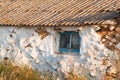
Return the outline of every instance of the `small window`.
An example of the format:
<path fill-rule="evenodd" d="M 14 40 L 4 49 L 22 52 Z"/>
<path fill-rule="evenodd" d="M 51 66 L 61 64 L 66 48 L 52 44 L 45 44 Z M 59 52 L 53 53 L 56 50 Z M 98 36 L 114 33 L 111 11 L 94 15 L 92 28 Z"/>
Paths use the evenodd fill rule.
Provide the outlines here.
<path fill-rule="evenodd" d="M 60 31 L 60 37 L 59 50 L 61 52 L 80 52 L 80 39 L 79 32 L 67 31 L 66 31 L 62 33 Z"/>

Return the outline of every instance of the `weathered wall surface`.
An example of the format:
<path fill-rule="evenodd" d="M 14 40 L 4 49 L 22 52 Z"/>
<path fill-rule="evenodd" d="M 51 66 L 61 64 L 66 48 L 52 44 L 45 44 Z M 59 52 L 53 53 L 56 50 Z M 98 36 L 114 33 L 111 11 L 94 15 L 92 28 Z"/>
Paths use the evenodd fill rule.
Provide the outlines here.
<path fill-rule="evenodd" d="M 41 37 L 40 33 L 36 32 L 37 28 L 26 28 L 8 27 L 0 27 L 0 57 L 1 61 L 4 57 L 7 57 L 15 63 L 15 65 L 24 65 L 22 64 L 28 65 L 34 69 L 36 69 L 44 72 L 49 70 L 50 71 L 54 73 L 56 73 L 59 71 L 66 73 L 68 73 L 71 71 L 79 75 L 83 73 L 83 68 L 85 68 L 88 72 L 87 71 L 87 76 L 88 76 L 95 79 L 97 76 L 97 78 L 101 78 L 102 75 L 107 72 L 106 71 L 108 67 L 112 66 L 114 67 L 114 65 L 111 61 L 114 59 L 120 59 L 116 56 L 118 55 L 112 51 L 108 50 L 101 42 L 101 37 L 95 32 L 93 28 L 84 28 L 79 32 L 81 39 L 81 44 L 80 51 L 79 55 L 61 54 L 56 54 L 55 52 L 57 51 L 58 43 L 60 43 L 56 40 L 58 39 L 57 32 L 53 31 L 55 30 L 51 28 L 47 28 L 46 30 L 49 34 L 41 40 L 40 35 Z M 116 73 L 116 69 L 115 67 L 113 71 L 113 73 L 117 74 Z"/>

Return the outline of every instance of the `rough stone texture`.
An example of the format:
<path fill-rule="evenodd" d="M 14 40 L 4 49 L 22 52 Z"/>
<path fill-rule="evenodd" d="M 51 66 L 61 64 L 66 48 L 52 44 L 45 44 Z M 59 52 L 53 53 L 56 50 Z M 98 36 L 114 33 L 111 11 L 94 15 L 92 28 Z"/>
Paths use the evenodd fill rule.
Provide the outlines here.
<path fill-rule="evenodd" d="M 117 57 L 117 55 L 116 53 L 112 51 L 107 49 L 101 42 L 101 38 L 100 35 L 97 34 L 93 28 L 84 28 L 79 32 L 81 39 L 81 44 L 80 51 L 79 55 L 63 54 L 56 54 L 54 49 L 57 49 L 58 43 L 57 32 L 52 28 L 46 28 L 47 33 L 50 33 L 41 40 L 40 37 L 41 36 L 40 33 L 36 32 L 39 29 L 37 28 L 27 28 L 9 27 L 0 27 L 0 58 L 1 60 L 7 57 L 15 63 L 15 65 L 28 65 L 34 69 L 36 69 L 43 72 L 48 71 L 52 72 L 52 74 L 59 74 L 59 72 L 68 73 L 73 72 L 79 75 L 86 73 L 89 79 L 93 80 L 100 79 L 102 75 L 102 74 L 106 73 L 108 67 L 113 67 L 117 64 L 112 64 L 114 63 L 113 60 L 116 61 L 116 59 L 120 59 L 115 57 Z M 110 70 L 110 71 L 107 71 L 107 73 L 111 73 L 109 72 L 111 71 L 114 72 L 114 70 Z"/>
<path fill-rule="evenodd" d="M 111 60 L 112 64 L 116 65 L 115 66 L 114 68 L 110 67 L 109 70 L 109 76 L 113 76 L 116 77 L 114 76 L 118 77 L 115 79 L 118 79 L 119 78 L 120 80 L 120 76 L 117 75 L 120 75 L 120 67 L 119 69 L 120 63 L 120 26 L 118 22 L 117 24 L 111 25 L 102 25 L 101 30 L 100 28 L 97 32 L 100 36 L 101 34 L 101 40 L 104 45 L 110 50 L 118 54 L 115 54 L 111 57 L 113 57 L 113 60 Z M 100 25 L 97 26 L 100 27 Z M 116 70 L 118 71 L 115 71 Z"/>
<path fill-rule="evenodd" d="M 116 46 L 120 43 L 120 25 L 119 18 L 117 19 L 112 20 L 108 20 L 105 22 L 109 25 L 97 25 L 96 28 L 99 27 L 99 30 L 96 30 L 99 35 L 101 36 L 101 40 L 103 44 L 105 44 L 106 47 L 111 50 L 118 53 L 119 54 L 120 54 L 120 50 L 119 47 Z"/>

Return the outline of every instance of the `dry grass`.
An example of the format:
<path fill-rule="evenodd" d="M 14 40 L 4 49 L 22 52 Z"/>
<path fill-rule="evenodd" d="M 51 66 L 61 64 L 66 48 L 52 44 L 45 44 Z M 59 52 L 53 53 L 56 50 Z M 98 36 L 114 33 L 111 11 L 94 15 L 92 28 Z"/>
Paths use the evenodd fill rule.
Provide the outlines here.
<path fill-rule="evenodd" d="M 0 80 L 42 80 L 40 76 L 40 73 L 36 71 L 33 71 L 33 70 L 26 67 L 22 68 L 20 68 L 17 66 L 13 66 L 12 63 L 7 64 L 7 65 L 2 62 L 0 64 Z"/>
<path fill-rule="evenodd" d="M 65 80 L 88 80 L 87 76 L 83 75 L 79 76 L 79 77 L 75 74 L 72 72 L 70 73 L 65 76 Z"/>
<path fill-rule="evenodd" d="M 4 59 L 4 60 L 0 62 L 0 80 L 56 80 L 57 77 L 56 76 L 52 77 L 54 76 L 49 72 L 45 72 L 45 74 L 41 74 L 40 72 L 33 70 L 27 66 L 26 67 L 22 67 L 14 66 L 11 61 L 9 61 L 6 59 Z"/>
<path fill-rule="evenodd" d="M 5 57 L 4 60 L 0 62 L 0 80 L 90 80 L 88 79 L 92 80 L 93 79 L 89 77 L 87 73 L 89 71 L 83 68 L 82 74 L 78 77 L 75 73 L 71 72 L 67 74 L 63 74 L 62 72 L 59 73 L 60 75 L 53 75 L 51 72 L 47 71 L 43 74 L 43 73 L 41 74 L 40 72 L 32 70 L 32 69 L 26 66 L 27 67 L 21 67 L 15 66 L 11 63 L 13 62 L 8 61 L 7 57 L 6 59 Z M 120 70 L 119 65 L 120 67 L 120 61 L 118 61 L 116 66 L 119 66 L 117 67 L 118 71 L 118 72 L 116 80 L 120 80 Z M 107 74 L 103 74 L 102 80 L 111 80 L 111 77 L 106 75 Z M 60 76 L 61 74 L 63 76 Z"/>
<path fill-rule="evenodd" d="M 86 76 L 82 76 L 78 77 L 78 76 L 72 73 L 69 74 L 69 77 L 65 77 L 67 76 L 65 75 L 61 72 L 61 73 L 63 77 L 62 78 L 58 75 L 54 75 L 53 77 L 53 74 L 52 74 L 48 71 L 43 74 L 40 73 L 40 72 L 32 70 L 31 68 L 25 67 L 21 67 L 15 66 L 12 64 L 13 63 L 4 59 L 4 61 L 1 61 L 0 64 L 0 80 L 87 80 Z"/>

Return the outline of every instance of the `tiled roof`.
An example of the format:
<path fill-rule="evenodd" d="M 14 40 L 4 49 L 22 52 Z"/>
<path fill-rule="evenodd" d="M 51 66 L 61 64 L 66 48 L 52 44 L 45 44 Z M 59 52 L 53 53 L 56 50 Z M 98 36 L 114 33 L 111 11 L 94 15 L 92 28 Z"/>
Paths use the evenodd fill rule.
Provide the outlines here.
<path fill-rule="evenodd" d="M 119 11 L 118 11 L 120 7 L 120 0 L 0 0 L 0 25 L 13 25 L 18 26 L 22 25 L 31 26 L 66 26 L 64 25 L 68 26 L 72 26 L 72 25 L 76 26 L 84 24 L 100 24 L 105 21 L 105 20 L 114 18 L 119 17 L 120 17 Z"/>

